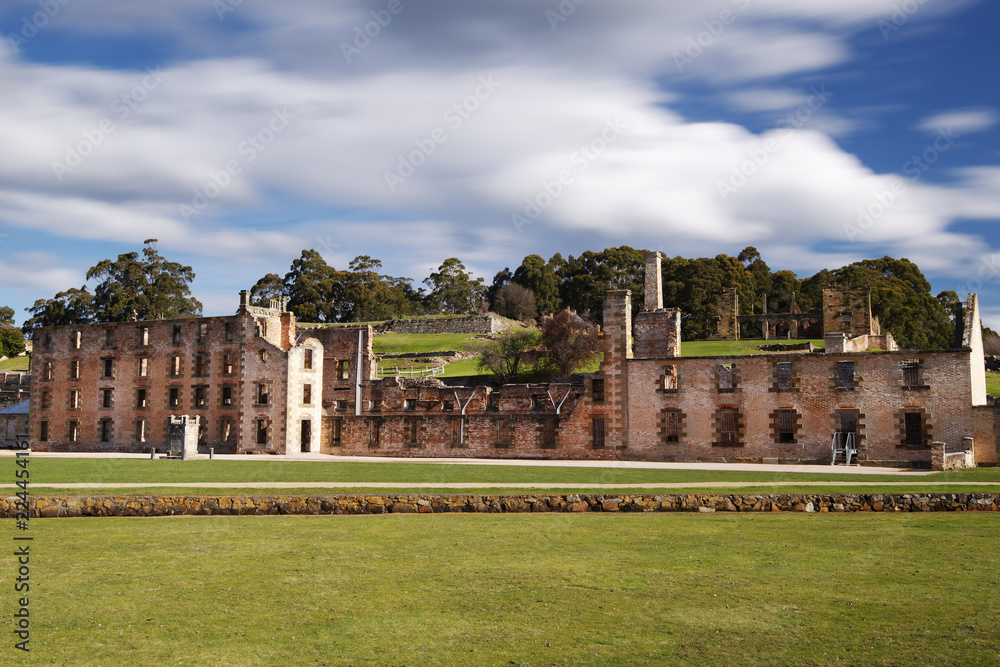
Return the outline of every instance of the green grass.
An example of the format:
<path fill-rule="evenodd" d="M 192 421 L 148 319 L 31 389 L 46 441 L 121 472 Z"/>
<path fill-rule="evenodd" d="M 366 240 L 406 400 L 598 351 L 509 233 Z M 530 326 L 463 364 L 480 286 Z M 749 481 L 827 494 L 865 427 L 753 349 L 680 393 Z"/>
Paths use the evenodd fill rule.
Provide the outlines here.
<path fill-rule="evenodd" d="M 988 394 L 995 396 L 1000 396 L 1000 372 L 986 371 L 986 389 Z"/>
<path fill-rule="evenodd" d="M 25 356 L 26 357 L 15 357 L 1 361 L 0 362 L 0 372 L 27 372 L 29 369 L 29 358 Z"/>
<path fill-rule="evenodd" d="M 810 342 L 817 348 L 825 348 L 825 343 L 823 339 L 797 340 L 774 339 L 770 340 L 707 341 L 682 341 L 682 356 L 688 357 L 699 356 L 732 356 L 750 354 L 763 354 L 754 346 L 782 344 L 792 345 Z"/>
<path fill-rule="evenodd" d="M 1000 616 L 995 598 L 1000 568 L 1000 522 L 984 514 L 886 515 L 833 515 L 549 514 L 344 517 L 282 517 L 34 520 L 31 531 L 31 659 L 46 665 L 687 665 L 995 665 L 1000 648 Z M 3 559 L 6 581 L 14 580 L 14 558 Z M 0 628 L 12 638 L 13 618 L 5 613 Z"/>
<path fill-rule="evenodd" d="M 373 349 L 376 354 L 424 353 L 436 351 L 463 350 L 469 345 L 474 343 L 474 335 L 464 334 L 385 334 L 377 336 L 373 339 Z"/>
<path fill-rule="evenodd" d="M 255 482 L 351 482 L 436 483 L 589 483 L 612 484 L 663 483 L 746 482 L 758 482 L 763 486 L 776 482 L 833 481 L 849 486 L 851 482 L 873 482 L 902 481 L 943 483 L 958 481 L 1000 482 L 1000 468 L 981 468 L 934 474 L 913 478 L 888 475 L 751 471 L 679 470 L 600 467 L 477 465 L 392 462 L 292 461 L 275 458 L 241 461 L 219 460 L 173 460 L 31 457 L 30 462 L 30 479 L 33 487 L 54 483 Z M 11 472 L 9 476 L 13 482 L 14 458 L 8 458 L 3 467 Z"/>

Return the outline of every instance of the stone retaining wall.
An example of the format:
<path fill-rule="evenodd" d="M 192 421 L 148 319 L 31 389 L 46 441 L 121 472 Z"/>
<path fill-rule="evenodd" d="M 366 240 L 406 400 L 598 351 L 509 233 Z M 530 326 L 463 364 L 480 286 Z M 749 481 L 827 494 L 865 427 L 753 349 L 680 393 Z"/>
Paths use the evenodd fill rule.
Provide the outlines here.
<path fill-rule="evenodd" d="M 218 515 L 300 515 L 414 513 L 640 512 L 894 512 L 1000 511 L 1000 493 L 957 493 L 953 494 L 798 494 L 776 495 L 666 494 L 533 494 L 508 496 L 486 495 L 409 495 L 233 496 L 146 496 L 36 497 L 30 500 L 32 517 Z M 16 497 L 0 498 L 0 517 L 14 517 Z"/>

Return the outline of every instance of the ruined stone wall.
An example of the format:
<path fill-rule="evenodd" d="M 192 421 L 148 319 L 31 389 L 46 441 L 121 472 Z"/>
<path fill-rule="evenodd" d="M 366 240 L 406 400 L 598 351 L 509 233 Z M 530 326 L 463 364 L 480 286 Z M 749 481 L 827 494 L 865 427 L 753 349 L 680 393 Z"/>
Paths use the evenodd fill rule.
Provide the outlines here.
<path fill-rule="evenodd" d="M 652 459 L 810 462 L 829 463 L 833 433 L 840 428 L 840 412 L 856 413 L 859 458 L 862 463 L 930 464 L 930 441 L 942 441 L 957 447 L 964 437 L 975 437 L 977 462 L 997 461 L 992 412 L 973 408 L 969 382 L 969 352 L 953 351 L 834 355 L 769 355 L 629 361 L 629 413 L 630 425 L 629 456 Z M 922 436 L 918 445 L 905 445 L 906 412 L 922 414 Z M 795 427 L 790 442 L 781 442 L 778 411 L 788 410 Z M 853 389 L 840 388 L 840 362 L 853 362 Z M 726 441 L 722 431 L 723 412 L 730 412 L 735 426 L 733 442 Z M 906 385 L 905 362 L 918 362 L 919 385 Z M 680 420 L 675 442 L 668 441 L 668 419 Z M 780 381 L 778 364 L 790 364 L 790 384 Z M 731 388 L 720 382 L 720 374 L 731 378 Z"/>
<path fill-rule="evenodd" d="M 409 334 L 491 334 L 500 333 L 518 324 L 517 322 L 500 317 L 491 313 L 483 316 L 464 316 L 433 318 L 423 318 L 400 320 L 393 322 L 389 329 L 390 333 Z"/>
<path fill-rule="evenodd" d="M 593 449 L 591 437 L 583 434 L 589 426 L 590 410 L 580 404 L 593 402 L 584 396 L 589 387 L 584 384 L 507 385 L 497 390 L 486 387 L 448 387 L 433 379 L 384 378 L 365 386 L 365 402 L 372 407 L 361 416 L 326 409 L 323 453 L 346 455 L 387 456 L 517 458 L 609 458 L 615 451 L 607 448 Z M 339 441 L 333 436 L 340 433 Z"/>
<path fill-rule="evenodd" d="M 634 323 L 634 354 L 636 358 L 669 358 L 681 355 L 681 312 L 675 309 L 665 310 L 655 311 L 643 311 L 636 315 Z"/>
<path fill-rule="evenodd" d="M 870 286 L 853 288 L 845 287 L 824 287 L 822 294 L 823 329 L 824 335 L 835 332 L 844 333 L 851 337 L 866 335 L 877 335 L 881 332 L 876 330 L 871 312 Z"/>
<path fill-rule="evenodd" d="M 32 497 L 29 503 L 29 515 L 34 518 L 83 517 L 139 517 L 193 515 L 245 516 L 250 515 L 317 515 L 476 513 L 595 512 L 796 512 L 813 513 L 870 512 L 911 512 L 1000 511 L 1000 494 L 979 492 L 950 494 L 610 494 L 546 494 L 496 495 L 466 494 L 445 495 L 431 494 L 397 494 L 246 496 L 76 496 Z M 0 517 L 13 518 L 18 511 L 14 497 L 0 498 Z"/>
<path fill-rule="evenodd" d="M 740 336 L 739 321 L 738 323 L 739 305 L 738 292 L 734 288 L 723 292 L 718 301 L 718 321 L 716 334 L 708 337 L 712 340 L 739 340 Z"/>
<path fill-rule="evenodd" d="M 0 415 L 0 446 L 7 447 L 11 447 L 20 442 L 17 436 L 28 433 L 28 415 L 24 414 L 22 415 Z"/>

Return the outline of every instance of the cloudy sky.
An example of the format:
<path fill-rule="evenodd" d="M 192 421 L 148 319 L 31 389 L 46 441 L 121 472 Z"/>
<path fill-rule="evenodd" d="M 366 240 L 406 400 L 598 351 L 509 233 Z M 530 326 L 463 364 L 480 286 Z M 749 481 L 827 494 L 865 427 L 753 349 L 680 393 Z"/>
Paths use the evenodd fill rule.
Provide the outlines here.
<path fill-rule="evenodd" d="M 157 237 L 162 254 L 196 269 L 195 293 L 209 316 L 234 312 L 237 292 L 268 272 L 284 273 L 303 248 L 315 248 L 337 269 L 363 253 L 383 260 L 385 273 L 422 280 L 446 258 L 456 256 L 486 281 L 527 254 L 574 254 L 622 244 L 690 257 L 730 253 L 754 244 L 773 269 L 789 268 L 803 277 L 866 257 L 906 257 L 918 263 L 938 290 L 979 291 L 987 324 L 1000 330 L 1000 80 L 996 73 L 1000 2 L 952 0 L 340 0 L 174 0 L 154 3 L 119 0 L 5 0 L 0 15 L 0 302 L 18 310 L 85 281 L 86 268 Z"/>

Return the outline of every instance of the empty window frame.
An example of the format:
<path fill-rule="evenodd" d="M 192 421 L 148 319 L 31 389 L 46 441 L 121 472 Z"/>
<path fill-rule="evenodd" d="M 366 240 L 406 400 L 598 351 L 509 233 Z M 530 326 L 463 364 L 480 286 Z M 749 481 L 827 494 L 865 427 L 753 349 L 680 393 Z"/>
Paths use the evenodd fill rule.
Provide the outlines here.
<path fill-rule="evenodd" d="M 558 418 L 554 417 L 544 419 L 542 436 L 541 447 L 545 449 L 556 449 L 556 439 L 558 430 L 559 422 Z"/>
<path fill-rule="evenodd" d="M 349 360 L 342 360 L 337 362 L 337 379 L 342 380 L 348 380 L 350 373 L 350 364 Z"/>
<path fill-rule="evenodd" d="M 224 418 L 220 420 L 220 441 L 224 443 L 231 443 L 235 441 L 234 423 L 231 418 Z"/>
<path fill-rule="evenodd" d="M 114 378 L 114 358 L 104 358 L 103 361 L 103 378 Z"/>
<path fill-rule="evenodd" d="M 267 405 L 269 401 L 269 389 L 267 383 L 258 383 L 256 386 L 256 403 L 259 405 Z"/>
<path fill-rule="evenodd" d="M 733 364 L 718 364 L 718 390 L 722 392 L 732 391 L 734 387 L 733 380 Z"/>
<path fill-rule="evenodd" d="M 101 442 L 110 442 L 112 433 L 112 419 L 102 419 L 99 423 L 99 437 Z"/>
<path fill-rule="evenodd" d="M 312 385 L 308 383 L 303 385 L 303 404 L 308 405 L 312 405 Z"/>
<path fill-rule="evenodd" d="M 233 404 L 233 387 L 230 385 L 224 385 L 221 390 L 221 403 L 222 407 L 231 407 Z"/>
<path fill-rule="evenodd" d="M 71 389 L 69 395 L 69 409 L 75 410 L 80 408 L 81 402 L 81 393 L 79 389 Z"/>
<path fill-rule="evenodd" d="M 330 429 L 329 442 L 331 446 L 340 446 L 342 443 L 342 420 L 338 419 L 332 419 L 330 422 Z"/>
<path fill-rule="evenodd" d="M 70 374 L 70 379 L 80 379 L 81 375 L 81 360 L 77 359 L 72 359 L 69 364 Z"/>
<path fill-rule="evenodd" d="M 50 361 L 46 361 L 42 364 L 41 373 L 41 380 L 52 380 L 54 376 L 54 362 Z"/>
<path fill-rule="evenodd" d="M 114 390 L 111 388 L 104 388 L 100 390 L 101 394 L 101 408 L 109 408 L 113 407 L 113 400 Z"/>
<path fill-rule="evenodd" d="M 592 390 L 593 402 L 598 403 L 603 403 L 605 400 L 605 382 L 603 378 L 596 378 L 592 380 Z"/>
<path fill-rule="evenodd" d="M 168 408 L 175 408 L 179 407 L 180 401 L 180 387 L 170 387 L 168 390 Z"/>
<path fill-rule="evenodd" d="M 41 420 L 39 424 L 39 441 L 49 441 L 49 422 L 46 420 Z"/>
<path fill-rule="evenodd" d="M 41 409 L 47 410 L 51 408 L 52 399 L 52 395 L 51 390 L 43 390 L 41 393 Z"/>
<path fill-rule="evenodd" d="M 605 418 L 601 417 L 592 418 L 592 447 L 595 449 L 601 449 L 605 447 Z"/>
<path fill-rule="evenodd" d="M 203 377 L 208 374 L 207 365 L 207 355 L 203 354 L 197 354 L 195 357 L 195 371 L 194 375 L 197 377 Z"/>
<path fill-rule="evenodd" d="M 193 407 L 199 409 L 206 408 L 208 403 L 208 387 L 202 386 L 194 387 L 193 398 Z"/>
<path fill-rule="evenodd" d="M 72 420 L 68 422 L 67 438 L 69 442 L 77 442 L 79 439 L 79 428 L 77 420 Z"/>
<path fill-rule="evenodd" d="M 268 442 L 268 424 L 267 419 L 263 418 L 256 419 L 256 445 L 266 445 Z"/>
<path fill-rule="evenodd" d="M 199 323 L 197 327 L 197 343 L 202 344 L 206 343 L 208 339 L 208 323 Z"/>
<path fill-rule="evenodd" d="M 173 345 L 179 345 L 182 341 L 182 329 L 181 325 L 173 325 L 172 332 L 171 340 Z"/>
<path fill-rule="evenodd" d="M 664 368 L 664 373 L 661 379 L 661 389 L 665 391 L 674 391 L 678 389 L 677 376 L 677 369 L 676 365 L 669 365 Z"/>
<path fill-rule="evenodd" d="M 74 349 L 80 349 L 82 345 L 82 331 L 75 331 L 71 333 L 71 347 Z"/>
<path fill-rule="evenodd" d="M 837 366 L 838 370 L 838 388 L 848 390 L 852 390 L 855 388 L 854 369 L 854 361 L 839 361 Z"/>
<path fill-rule="evenodd" d="M 303 363 L 303 368 L 306 370 L 311 370 L 313 367 L 313 348 L 307 348 L 304 350 Z"/>
<path fill-rule="evenodd" d="M 144 419 L 139 419 L 134 421 L 134 433 L 133 437 L 135 442 L 142 443 L 146 442 L 147 436 L 147 421 Z"/>
<path fill-rule="evenodd" d="M 150 361 L 148 357 L 143 357 L 138 360 L 138 377 L 149 377 L 149 367 Z"/>
<path fill-rule="evenodd" d="M 136 391 L 136 409 L 146 409 L 148 400 L 147 397 L 147 389 L 143 388 L 138 388 Z"/>
<path fill-rule="evenodd" d="M 790 362 L 779 362 L 776 364 L 777 384 L 777 388 L 780 390 L 789 390 L 793 388 L 792 363 Z"/>
<path fill-rule="evenodd" d="M 104 347 L 114 347 L 114 329 L 110 328 L 104 329 Z"/>
<path fill-rule="evenodd" d="M 419 420 L 415 419 L 406 419 L 404 423 L 404 443 L 410 446 L 419 444 L 418 438 L 419 430 Z"/>
<path fill-rule="evenodd" d="M 181 375 L 182 366 L 181 357 L 179 356 L 172 356 L 170 360 L 169 375 L 173 377 L 177 377 Z"/>
<path fill-rule="evenodd" d="M 149 346 L 149 326 L 141 326 L 138 330 L 138 337 L 140 346 Z"/>
<path fill-rule="evenodd" d="M 223 375 L 231 375 L 234 373 L 233 354 L 231 353 L 223 353 Z"/>

